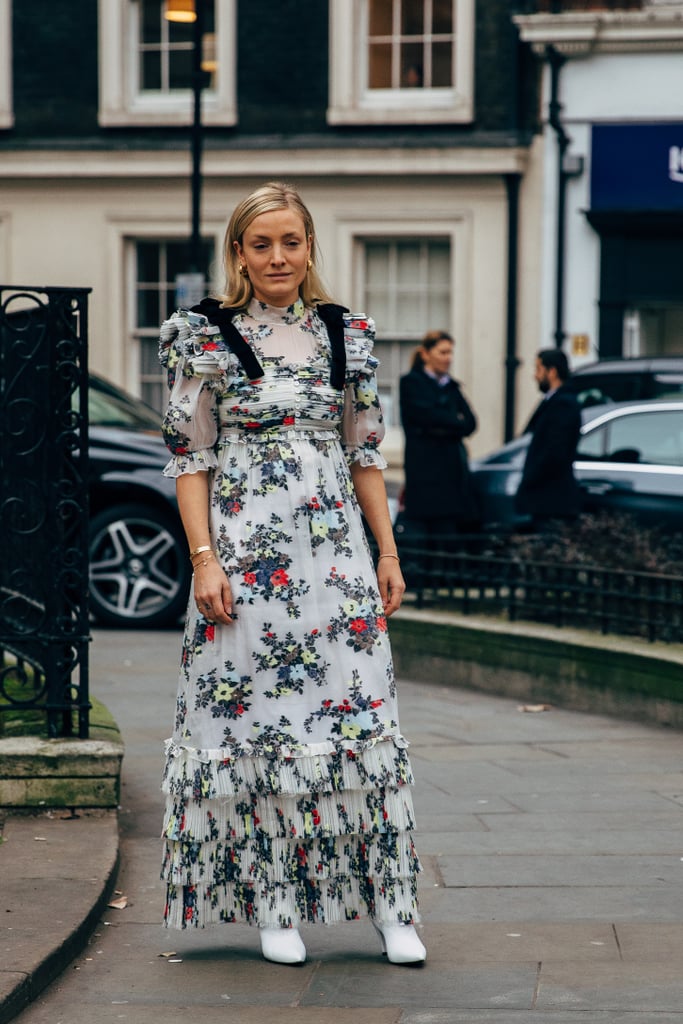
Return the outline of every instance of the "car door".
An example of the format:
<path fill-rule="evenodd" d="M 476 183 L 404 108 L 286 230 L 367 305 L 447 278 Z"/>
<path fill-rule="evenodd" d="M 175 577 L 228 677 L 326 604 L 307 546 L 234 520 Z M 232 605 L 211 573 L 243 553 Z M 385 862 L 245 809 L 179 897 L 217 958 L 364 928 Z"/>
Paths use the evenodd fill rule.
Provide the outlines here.
<path fill-rule="evenodd" d="M 651 406 L 636 406 L 611 411 L 585 426 L 578 448 L 575 471 L 583 492 L 585 512 L 594 513 L 602 511 L 631 514 L 645 526 L 659 526 L 680 531 L 683 524 L 683 405 L 658 404 Z"/>

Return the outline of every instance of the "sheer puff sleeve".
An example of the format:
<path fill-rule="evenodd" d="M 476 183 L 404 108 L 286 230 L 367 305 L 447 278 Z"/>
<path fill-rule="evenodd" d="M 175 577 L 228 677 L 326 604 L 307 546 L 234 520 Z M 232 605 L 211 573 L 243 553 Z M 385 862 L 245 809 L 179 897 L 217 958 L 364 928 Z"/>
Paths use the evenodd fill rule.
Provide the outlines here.
<path fill-rule="evenodd" d="M 207 317 L 184 310 L 180 310 L 162 324 L 160 332 L 159 357 L 161 364 L 167 370 L 170 395 L 162 426 L 162 434 L 172 456 L 164 471 L 164 475 L 172 477 L 209 470 L 217 465 L 215 446 L 218 432 L 217 419 L 217 395 L 224 390 L 226 378 L 234 373 L 233 358 L 221 336 L 218 328 L 208 322 Z"/>
<path fill-rule="evenodd" d="M 377 448 L 385 436 L 385 426 L 379 399 L 376 371 L 379 363 L 372 353 L 375 334 L 375 327 L 373 319 L 349 314 L 345 316 L 346 379 L 342 428 L 342 443 L 348 465 L 359 462 L 363 466 L 385 469 L 388 464 Z"/>

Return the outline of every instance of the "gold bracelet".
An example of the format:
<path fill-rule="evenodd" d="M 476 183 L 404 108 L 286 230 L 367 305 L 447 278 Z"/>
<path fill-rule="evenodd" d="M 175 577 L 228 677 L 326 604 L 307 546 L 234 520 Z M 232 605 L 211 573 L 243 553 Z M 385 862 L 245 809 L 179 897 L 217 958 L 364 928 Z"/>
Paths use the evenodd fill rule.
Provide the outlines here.
<path fill-rule="evenodd" d="M 192 563 L 193 569 L 197 570 L 196 569 L 196 568 L 205 566 L 209 564 L 209 560 L 208 558 L 201 561 Z"/>
<path fill-rule="evenodd" d="M 212 551 L 211 545 L 201 545 L 190 551 L 189 555 L 190 561 L 197 555 L 203 552 Z"/>
<path fill-rule="evenodd" d="M 378 561 L 383 558 L 384 558 L 388 557 L 396 559 L 399 563 L 400 562 L 400 558 L 397 554 L 389 553 L 382 553 L 384 554 L 379 554 L 378 559 Z"/>

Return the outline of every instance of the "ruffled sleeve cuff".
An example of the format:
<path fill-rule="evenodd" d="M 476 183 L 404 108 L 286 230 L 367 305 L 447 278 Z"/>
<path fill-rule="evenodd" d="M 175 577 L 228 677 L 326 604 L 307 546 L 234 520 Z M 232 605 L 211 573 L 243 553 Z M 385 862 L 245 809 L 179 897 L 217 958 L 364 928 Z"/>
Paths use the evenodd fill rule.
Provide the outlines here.
<path fill-rule="evenodd" d="M 211 447 L 194 452 L 178 453 L 171 458 L 163 471 L 164 477 L 177 478 L 185 474 L 193 474 L 199 472 L 204 472 L 217 467 L 218 461 L 215 452 Z"/>
<path fill-rule="evenodd" d="M 388 465 L 387 461 L 378 449 L 374 446 L 360 445 L 353 446 L 344 446 L 344 453 L 348 467 L 356 463 L 364 467 L 374 467 L 381 470 L 386 469 Z"/>

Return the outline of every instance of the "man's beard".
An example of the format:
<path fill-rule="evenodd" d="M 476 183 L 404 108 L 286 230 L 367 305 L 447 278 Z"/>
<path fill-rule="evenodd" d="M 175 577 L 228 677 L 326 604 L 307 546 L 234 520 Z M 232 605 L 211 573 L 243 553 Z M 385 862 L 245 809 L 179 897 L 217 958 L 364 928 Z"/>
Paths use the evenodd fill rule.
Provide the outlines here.
<path fill-rule="evenodd" d="M 550 383 L 546 378 L 538 382 L 538 386 L 541 393 L 546 394 L 550 389 Z"/>

